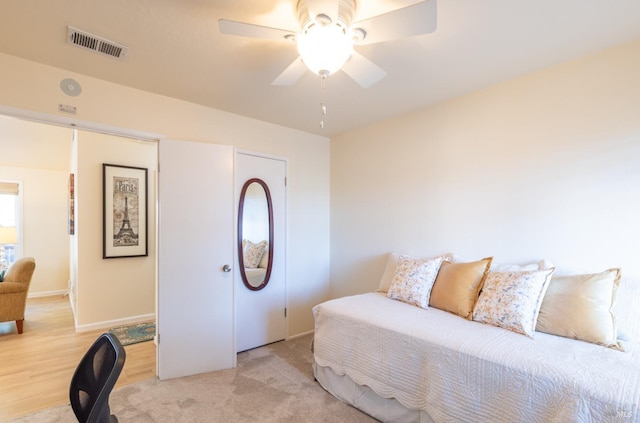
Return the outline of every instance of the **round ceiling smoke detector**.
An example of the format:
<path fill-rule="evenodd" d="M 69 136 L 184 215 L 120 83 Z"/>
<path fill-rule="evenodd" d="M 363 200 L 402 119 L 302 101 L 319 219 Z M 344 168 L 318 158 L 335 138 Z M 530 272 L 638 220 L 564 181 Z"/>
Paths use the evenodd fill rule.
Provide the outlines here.
<path fill-rule="evenodd" d="M 77 96 L 81 94 L 82 89 L 79 83 L 72 79 L 65 79 L 61 81 L 60 86 L 61 90 L 66 94 L 73 97 Z"/>

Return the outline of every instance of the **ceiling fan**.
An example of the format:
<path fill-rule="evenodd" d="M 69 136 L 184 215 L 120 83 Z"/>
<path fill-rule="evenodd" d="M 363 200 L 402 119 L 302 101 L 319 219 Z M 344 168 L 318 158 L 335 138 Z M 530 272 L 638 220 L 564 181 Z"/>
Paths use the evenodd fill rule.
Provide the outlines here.
<path fill-rule="evenodd" d="M 368 59 L 354 50 L 354 45 L 363 45 L 384 42 L 433 32 L 436 28 L 436 0 L 426 0 L 373 17 L 353 22 L 356 13 L 359 0 L 298 0 L 296 8 L 300 28 L 296 31 L 280 29 L 223 19 L 218 20 L 220 31 L 225 34 L 284 41 L 295 42 L 300 56 L 273 81 L 272 85 L 286 86 L 295 84 L 308 69 L 324 78 L 340 70 L 344 72 L 364 88 L 370 87 L 386 76 L 386 72 Z"/>

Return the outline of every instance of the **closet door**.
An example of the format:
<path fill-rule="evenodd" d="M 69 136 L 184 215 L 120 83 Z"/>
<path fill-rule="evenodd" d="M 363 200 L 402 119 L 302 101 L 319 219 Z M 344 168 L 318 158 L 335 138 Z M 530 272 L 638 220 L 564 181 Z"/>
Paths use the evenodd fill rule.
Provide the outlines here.
<path fill-rule="evenodd" d="M 210 144 L 161 140 L 159 147 L 159 209 L 158 334 L 158 374 L 161 380 L 234 367 L 236 359 L 233 319 L 233 272 L 224 269 L 225 265 L 231 266 L 233 262 L 234 220 L 233 147 Z"/>
<path fill-rule="evenodd" d="M 235 294 L 236 304 L 236 348 L 238 352 L 254 348 L 286 338 L 286 250 L 286 164 L 284 160 L 259 156 L 248 153 L 238 153 L 236 157 L 236 198 L 240 197 L 243 186 L 249 181 L 257 178 L 268 187 L 272 205 L 272 220 L 273 239 L 268 248 L 272 250 L 272 266 L 268 281 L 261 289 L 253 290 L 246 286 L 241 276 L 239 262 L 236 266 Z M 265 238 L 253 238 L 251 229 L 246 224 L 242 226 L 246 235 L 238 235 L 238 241 L 242 242 L 243 238 L 256 243 Z M 251 215 L 245 201 L 243 216 Z"/>

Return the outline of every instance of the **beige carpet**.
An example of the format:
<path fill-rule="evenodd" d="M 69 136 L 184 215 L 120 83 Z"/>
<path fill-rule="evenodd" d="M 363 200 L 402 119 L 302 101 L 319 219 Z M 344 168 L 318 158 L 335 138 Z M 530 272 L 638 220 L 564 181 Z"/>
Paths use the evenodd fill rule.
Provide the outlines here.
<path fill-rule="evenodd" d="M 110 398 L 111 411 L 118 417 L 120 423 L 173 422 L 197 423 L 202 422 L 292 422 L 339 422 L 344 423 L 375 422 L 376 420 L 336 399 L 314 381 L 312 369 L 311 335 L 276 343 L 238 354 L 238 368 L 164 381 L 153 379 L 122 387 L 113 391 Z M 55 423 L 76 421 L 69 405 L 52 408 L 14 420 L 11 423 Z"/>

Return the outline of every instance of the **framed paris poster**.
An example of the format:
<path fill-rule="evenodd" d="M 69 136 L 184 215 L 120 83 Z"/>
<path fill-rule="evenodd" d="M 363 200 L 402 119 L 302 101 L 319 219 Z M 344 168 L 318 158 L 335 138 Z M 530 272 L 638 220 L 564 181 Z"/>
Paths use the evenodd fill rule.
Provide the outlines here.
<path fill-rule="evenodd" d="M 148 256 L 147 237 L 147 168 L 142 168 L 109 164 L 103 164 L 103 259 L 114 258 Z"/>

